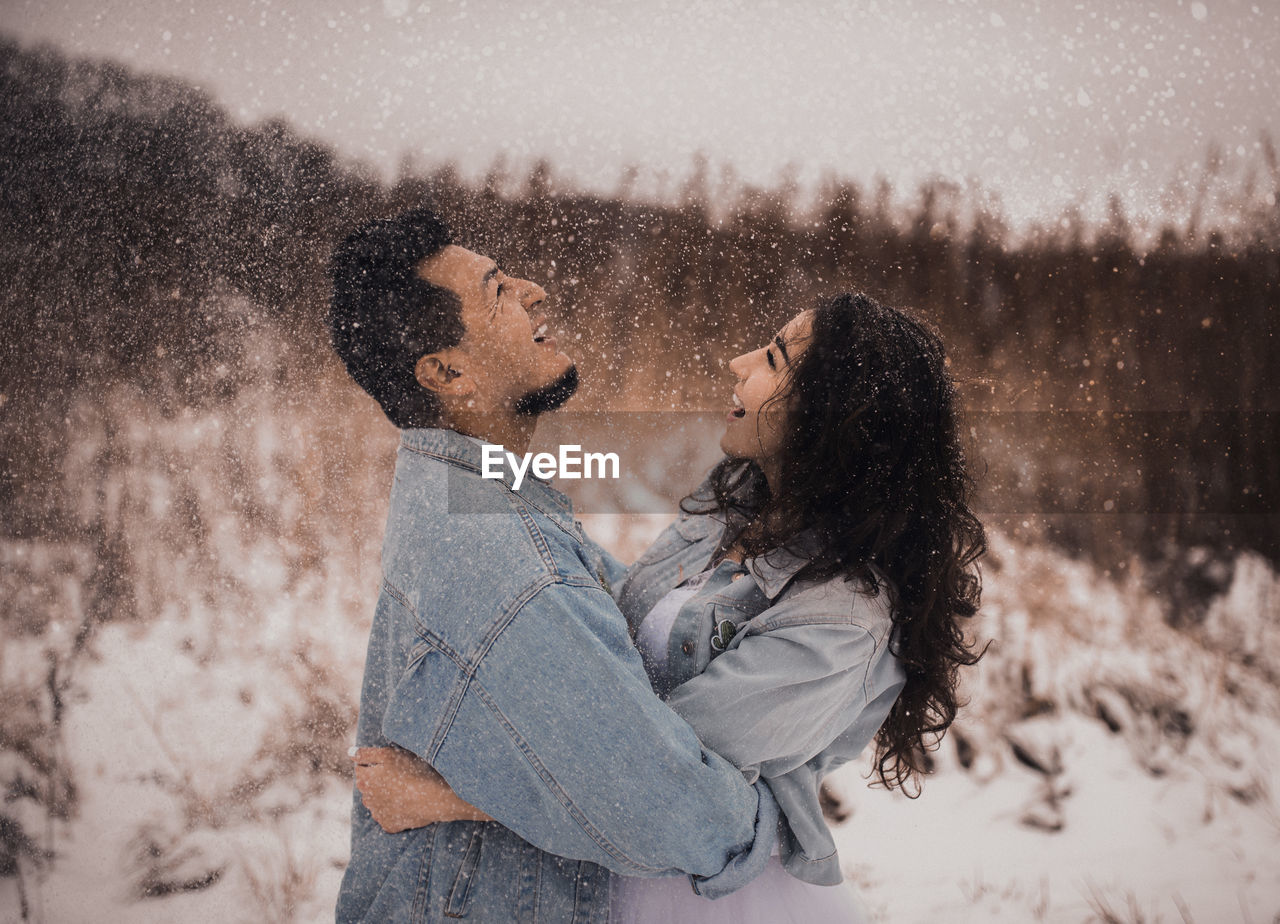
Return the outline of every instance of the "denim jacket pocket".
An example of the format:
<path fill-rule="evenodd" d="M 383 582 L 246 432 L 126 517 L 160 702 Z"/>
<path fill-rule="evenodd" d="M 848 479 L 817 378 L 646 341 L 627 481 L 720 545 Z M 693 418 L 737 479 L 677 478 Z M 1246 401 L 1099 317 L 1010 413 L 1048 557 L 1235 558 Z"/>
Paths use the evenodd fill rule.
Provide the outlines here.
<path fill-rule="evenodd" d="M 483 827 L 477 823 L 473 830 L 470 842 L 447 899 L 444 913 L 447 918 L 462 918 L 467 916 L 483 843 Z"/>

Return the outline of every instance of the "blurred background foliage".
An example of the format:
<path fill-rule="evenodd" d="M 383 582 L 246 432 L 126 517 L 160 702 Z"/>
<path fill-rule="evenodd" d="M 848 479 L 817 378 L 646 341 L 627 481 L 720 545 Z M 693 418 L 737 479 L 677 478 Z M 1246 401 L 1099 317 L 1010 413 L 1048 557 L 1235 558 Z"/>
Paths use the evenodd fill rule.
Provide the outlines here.
<path fill-rule="evenodd" d="M 942 329 L 971 415 L 986 507 L 1005 514 L 1049 513 L 1043 528 L 1066 547 L 1114 565 L 1133 553 L 1162 556 L 1172 547 L 1253 548 L 1276 560 L 1280 437 L 1275 319 L 1280 270 L 1280 163 L 1268 138 L 1256 169 L 1228 187 L 1210 166 L 1183 198 L 1187 212 L 1158 227 L 1134 227 L 1115 198 L 1107 221 L 1091 226 L 1077 213 L 1014 234 L 1001 217 L 998 198 L 975 185 L 936 179 L 909 193 L 834 177 L 804 196 L 785 176 L 768 190 L 743 185 L 699 160 L 666 202 L 633 201 L 625 174 L 614 196 L 578 192 L 545 162 L 518 177 L 497 161 L 480 183 L 468 184 L 450 164 L 420 169 L 410 157 L 394 184 L 296 134 L 283 119 L 240 127 L 204 92 L 178 81 L 3 40 L 0 44 L 0 270 L 5 278 L 0 339 L 0 434 L 7 460 L 0 478 L 0 509 L 10 536 L 55 536 L 79 529 L 63 486 L 50 476 L 69 450 L 71 405 L 121 382 L 133 383 L 163 407 L 200 406 L 291 377 L 310 382 L 316 403 L 343 384 L 325 342 L 326 257 L 335 241 L 366 218 L 430 201 L 454 223 L 462 240 L 497 256 L 511 271 L 545 282 L 584 378 L 580 407 L 640 410 L 715 408 L 725 403 L 728 359 L 756 343 L 822 294 L 856 289 L 919 312 Z M 268 328 L 284 332 L 289 354 L 264 364 L 259 346 Z"/>

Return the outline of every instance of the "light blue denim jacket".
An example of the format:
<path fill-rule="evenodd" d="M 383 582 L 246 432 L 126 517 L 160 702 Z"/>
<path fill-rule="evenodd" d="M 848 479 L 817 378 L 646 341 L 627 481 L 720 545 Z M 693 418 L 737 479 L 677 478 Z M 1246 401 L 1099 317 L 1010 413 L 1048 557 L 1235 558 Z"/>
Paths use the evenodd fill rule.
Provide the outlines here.
<path fill-rule="evenodd" d="M 383 547 L 383 585 L 371 629 L 357 732 L 360 746 L 399 744 L 435 766 L 460 796 L 504 823 L 454 822 L 386 835 L 356 797 L 353 804 L 352 852 L 337 904 L 338 921 L 604 922 L 609 910 L 608 870 L 638 877 L 681 871 L 693 874 L 702 894 L 714 897 L 741 887 L 763 868 L 776 841 L 778 806 L 764 782 L 747 783 L 735 765 L 702 748 L 693 730 L 654 694 L 618 608 L 600 582 L 614 567 L 582 533 L 566 497 L 529 475 L 516 493 L 506 481 L 480 478 L 480 445 L 450 430 L 403 430 Z"/>
<path fill-rule="evenodd" d="M 704 747 L 732 761 L 753 780 L 767 780 L 783 813 L 778 849 L 785 868 L 798 878 L 816 884 L 838 884 L 842 877 L 838 856 L 820 807 L 819 788 L 824 776 L 855 757 L 870 743 L 905 683 L 905 672 L 888 648 L 891 631 L 889 584 L 873 597 L 858 582 L 808 579 L 802 570 L 809 560 L 803 555 L 778 551 L 740 563 L 721 561 L 705 584 L 679 609 L 670 637 L 665 673 L 652 679 L 657 692 L 695 729 Z M 657 601 L 680 582 L 706 570 L 723 537 L 726 523 L 717 515 L 681 514 L 631 567 L 616 596 L 633 632 Z"/>

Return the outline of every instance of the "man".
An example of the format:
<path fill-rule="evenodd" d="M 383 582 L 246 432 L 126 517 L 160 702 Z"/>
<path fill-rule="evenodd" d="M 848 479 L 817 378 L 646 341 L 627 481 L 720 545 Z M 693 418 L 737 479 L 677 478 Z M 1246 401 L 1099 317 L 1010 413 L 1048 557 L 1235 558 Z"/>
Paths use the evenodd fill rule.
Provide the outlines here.
<path fill-rule="evenodd" d="M 622 617 L 599 579 L 617 577 L 615 564 L 581 533 L 568 499 L 539 479 L 526 476 L 517 493 L 510 471 L 503 480 L 481 478 L 482 443 L 501 444 L 509 453 L 526 453 L 539 414 L 557 408 L 573 394 L 577 379 L 574 364 L 544 332 L 543 289 L 505 274 L 490 259 L 452 244 L 447 228 L 433 213 L 420 211 L 360 227 L 333 254 L 330 324 L 334 347 L 354 378 L 402 431 L 382 557 L 384 580 L 371 631 L 356 738 L 362 746 L 399 745 L 432 764 L 462 798 L 502 823 L 452 822 L 386 835 L 357 799 L 353 807 L 352 855 L 338 900 L 337 920 L 604 922 L 609 914 L 608 870 L 639 877 L 684 870 L 703 895 L 718 896 L 741 886 L 764 866 L 776 838 L 777 806 L 765 783 L 747 786 L 734 766 L 702 749 L 692 730 L 653 694 Z"/>

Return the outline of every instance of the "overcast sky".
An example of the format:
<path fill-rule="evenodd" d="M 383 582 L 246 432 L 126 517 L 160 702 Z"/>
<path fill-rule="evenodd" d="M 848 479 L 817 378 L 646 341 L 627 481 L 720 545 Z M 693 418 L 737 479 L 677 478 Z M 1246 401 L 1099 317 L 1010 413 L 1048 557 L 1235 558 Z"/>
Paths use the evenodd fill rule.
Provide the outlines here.
<path fill-rule="evenodd" d="M 738 2 L 537 0 L 378 0 L 371 2 L 236 0 L 208 3 L 195 0 L 0 0 L 0 29 L 28 43 L 44 39 L 75 55 L 110 56 L 145 70 L 182 75 L 206 87 L 239 118 L 251 121 L 276 114 L 391 175 L 406 152 L 428 165 L 455 158 L 473 176 L 503 152 L 519 170 L 543 155 L 562 173 L 593 189 L 616 189 L 625 164 L 644 167 L 642 184 L 655 189 L 662 170 L 678 181 L 699 151 L 753 183 L 773 182 L 789 164 L 805 182 L 829 170 L 866 182 L 878 174 L 909 186 L 928 174 L 977 179 L 1000 192 L 1014 219 L 1056 212 L 1072 200 L 1096 200 L 1116 188 L 1138 214 L 1153 209 L 1177 167 L 1195 170 L 1212 140 L 1223 146 L 1227 172 L 1260 162 L 1259 135 L 1279 129 L 1280 2 L 1207 0 L 993 2 L 748 0 Z"/>

